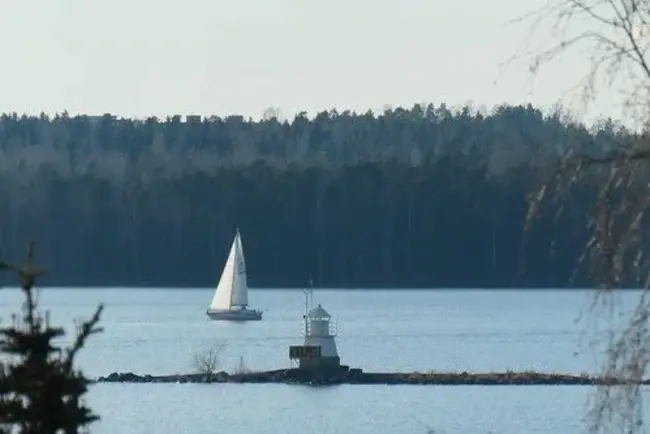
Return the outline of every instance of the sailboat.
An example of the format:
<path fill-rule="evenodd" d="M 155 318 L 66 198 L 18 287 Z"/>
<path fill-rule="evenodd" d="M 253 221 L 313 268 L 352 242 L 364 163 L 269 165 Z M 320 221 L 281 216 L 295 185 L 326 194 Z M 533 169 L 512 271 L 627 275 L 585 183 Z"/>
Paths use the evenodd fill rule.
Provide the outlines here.
<path fill-rule="evenodd" d="M 232 245 L 219 281 L 210 305 L 206 313 L 211 320 L 234 321 L 258 321 L 262 319 L 262 311 L 253 309 L 248 309 L 248 293 L 246 269 L 244 254 L 239 230 L 237 229 Z"/>

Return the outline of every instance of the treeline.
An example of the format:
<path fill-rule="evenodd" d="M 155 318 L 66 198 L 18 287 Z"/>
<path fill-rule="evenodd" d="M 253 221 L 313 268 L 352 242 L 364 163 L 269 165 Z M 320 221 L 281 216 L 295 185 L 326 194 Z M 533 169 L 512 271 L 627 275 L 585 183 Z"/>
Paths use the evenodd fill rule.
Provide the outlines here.
<path fill-rule="evenodd" d="M 325 111 L 311 120 L 303 113 L 286 122 L 270 116 L 258 122 L 235 116 L 224 118 L 117 119 L 109 115 L 95 117 L 59 115 L 55 117 L 0 116 L 0 258 L 20 258 L 29 239 L 37 240 L 42 261 L 53 270 L 45 282 L 50 285 L 110 285 L 211 286 L 217 281 L 237 225 L 242 233 L 251 286 L 282 287 L 305 286 L 311 278 L 316 286 L 357 287 L 566 287 L 586 237 L 587 194 L 571 200 L 572 212 L 556 226 L 551 217 L 542 219 L 525 239 L 523 232 L 528 196 L 545 168 L 551 167 L 568 148 L 603 154 L 630 136 L 609 121 L 590 131 L 558 112 L 547 116 L 532 107 L 501 107 L 484 114 L 466 107 L 453 112 L 443 105 L 415 106 L 411 109 L 388 110 L 380 114 Z M 589 285 L 584 277 L 575 284 Z"/>

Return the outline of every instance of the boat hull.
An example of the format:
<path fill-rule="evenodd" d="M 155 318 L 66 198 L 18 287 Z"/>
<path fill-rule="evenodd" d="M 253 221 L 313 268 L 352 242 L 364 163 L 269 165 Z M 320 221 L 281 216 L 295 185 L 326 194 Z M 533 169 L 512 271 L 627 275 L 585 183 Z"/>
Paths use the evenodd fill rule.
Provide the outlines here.
<path fill-rule="evenodd" d="M 215 310 L 209 309 L 205 312 L 209 318 L 214 321 L 258 321 L 262 319 L 262 313 L 261 311 L 245 309 L 241 310 Z"/>

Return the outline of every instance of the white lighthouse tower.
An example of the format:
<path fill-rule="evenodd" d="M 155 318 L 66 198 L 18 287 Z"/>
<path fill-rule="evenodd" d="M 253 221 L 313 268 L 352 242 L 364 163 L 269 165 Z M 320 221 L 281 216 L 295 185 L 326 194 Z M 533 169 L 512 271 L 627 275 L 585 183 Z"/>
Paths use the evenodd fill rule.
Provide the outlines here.
<path fill-rule="evenodd" d="M 294 346 L 290 347 L 290 359 L 297 360 L 300 368 L 307 369 L 338 369 L 341 367 L 335 339 L 336 335 L 336 331 L 334 326 L 331 322 L 331 316 L 319 303 L 314 309 L 309 309 L 310 303 L 311 291 L 307 289 L 306 296 L 304 322 L 304 344 L 301 346 Z"/>

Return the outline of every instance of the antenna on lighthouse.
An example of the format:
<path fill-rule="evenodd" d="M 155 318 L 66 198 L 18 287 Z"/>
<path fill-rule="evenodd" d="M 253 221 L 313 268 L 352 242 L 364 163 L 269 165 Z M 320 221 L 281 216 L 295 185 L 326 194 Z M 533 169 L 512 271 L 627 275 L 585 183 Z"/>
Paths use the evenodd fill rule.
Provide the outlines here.
<path fill-rule="evenodd" d="M 312 299 L 313 295 L 312 293 L 313 281 L 310 277 L 310 283 L 309 287 L 304 289 L 305 301 L 305 312 L 303 316 L 304 320 L 304 331 L 306 337 L 309 333 L 309 324 L 308 317 Z"/>

